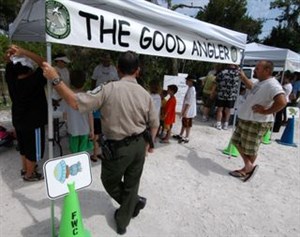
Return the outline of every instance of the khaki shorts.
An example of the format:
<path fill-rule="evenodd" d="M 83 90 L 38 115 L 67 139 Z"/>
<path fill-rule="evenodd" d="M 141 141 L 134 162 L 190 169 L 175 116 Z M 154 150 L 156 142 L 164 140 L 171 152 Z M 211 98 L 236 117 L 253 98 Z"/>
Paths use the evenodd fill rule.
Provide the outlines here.
<path fill-rule="evenodd" d="M 245 154 L 251 156 L 256 156 L 258 152 L 259 146 L 261 143 L 262 137 L 272 126 L 272 122 L 261 122 L 247 121 L 239 119 L 235 130 L 232 136 L 231 141 L 235 146 L 239 146 L 243 149 L 244 153 Z"/>

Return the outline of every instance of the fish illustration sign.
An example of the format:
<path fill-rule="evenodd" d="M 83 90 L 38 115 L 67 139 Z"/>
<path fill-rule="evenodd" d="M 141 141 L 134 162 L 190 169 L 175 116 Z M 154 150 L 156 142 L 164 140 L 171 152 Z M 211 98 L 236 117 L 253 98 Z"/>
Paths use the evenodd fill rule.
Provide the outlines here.
<path fill-rule="evenodd" d="M 75 182 L 75 190 L 81 189 L 87 187 L 92 183 L 91 168 L 90 163 L 89 154 L 85 152 L 70 155 L 48 160 L 43 166 L 45 179 L 46 180 L 45 185 L 46 183 L 47 194 L 50 199 L 56 199 L 65 195 L 68 194 L 68 183 Z"/>
<path fill-rule="evenodd" d="M 48 0 L 46 3 L 46 38 L 48 42 L 81 46 L 92 48 L 100 48 L 118 51 L 125 51 L 130 50 L 143 54 L 170 57 L 204 61 L 236 64 L 240 64 L 241 56 L 240 49 L 234 46 L 215 40 L 189 34 L 189 32 L 182 32 L 169 28 L 133 19 L 100 9 L 95 8 L 72 1 L 60 1 Z"/>
<path fill-rule="evenodd" d="M 294 118 L 292 117 L 296 118 L 299 118 L 299 108 L 297 107 L 287 107 L 287 117 L 290 118 Z"/>

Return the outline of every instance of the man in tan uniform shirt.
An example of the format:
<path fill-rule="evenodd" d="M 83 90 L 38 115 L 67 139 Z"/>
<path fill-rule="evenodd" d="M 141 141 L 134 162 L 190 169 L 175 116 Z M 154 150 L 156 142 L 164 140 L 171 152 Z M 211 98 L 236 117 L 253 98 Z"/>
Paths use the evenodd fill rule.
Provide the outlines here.
<path fill-rule="evenodd" d="M 138 194 L 139 185 L 145 159 L 146 150 L 153 151 L 148 146 L 143 136 L 145 130 L 149 125 L 152 138 L 154 140 L 159 123 L 153 102 L 149 93 L 137 83 L 136 78 L 139 72 L 139 62 L 136 54 L 128 51 L 120 56 L 118 63 L 118 70 L 121 80 L 102 85 L 89 92 L 85 93 L 74 94 L 59 78 L 58 74 L 49 64 L 45 63 L 43 68 L 45 77 L 52 81 L 53 86 L 63 99 L 71 106 L 81 112 L 85 112 L 100 108 L 103 118 L 102 122 L 103 128 L 103 133 L 107 139 L 107 144 L 112 154 L 111 158 L 102 161 L 102 167 L 101 180 L 106 190 L 121 206 L 117 209 L 114 216 L 116 221 L 118 234 L 124 234 L 131 218 L 137 216 L 140 210 L 144 208 L 146 204 L 146 198 L 140 197 Z"/>

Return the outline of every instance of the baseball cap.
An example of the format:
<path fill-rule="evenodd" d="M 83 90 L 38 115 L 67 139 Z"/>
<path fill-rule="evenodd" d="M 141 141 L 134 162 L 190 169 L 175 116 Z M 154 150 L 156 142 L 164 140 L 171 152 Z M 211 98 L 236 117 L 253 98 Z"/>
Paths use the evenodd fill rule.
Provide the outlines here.
<path fill-rule="evenodd" d="M 192 80 L 190 81 L 196 82 L 196 77 L 193 75 L 189 75 L 184 79 L 188 80 Z"/>

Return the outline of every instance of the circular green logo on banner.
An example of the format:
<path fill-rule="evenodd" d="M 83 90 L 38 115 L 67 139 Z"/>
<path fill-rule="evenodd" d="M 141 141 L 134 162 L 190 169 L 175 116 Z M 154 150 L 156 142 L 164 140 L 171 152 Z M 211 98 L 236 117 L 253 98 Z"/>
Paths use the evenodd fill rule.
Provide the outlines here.
<path fill-rule="evenodd" d="M 231 47 L 231 58 L 233 62 L 236 62 L 238 57 L 237 50 L 235 47 Z"/>
<path fill-rule="evenodd" d="M 46 30 L 47 34 L 57 39 L 63 39 L 67 37 L 70 33 L 71 29 L 70 22 L 70 16 L 68 11 L 66 7 L 60 2 L 59 2 L 51 0 L 50 1 L 46 1 Z"/>

